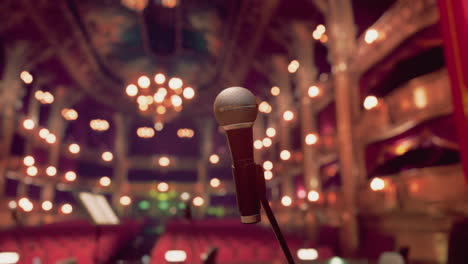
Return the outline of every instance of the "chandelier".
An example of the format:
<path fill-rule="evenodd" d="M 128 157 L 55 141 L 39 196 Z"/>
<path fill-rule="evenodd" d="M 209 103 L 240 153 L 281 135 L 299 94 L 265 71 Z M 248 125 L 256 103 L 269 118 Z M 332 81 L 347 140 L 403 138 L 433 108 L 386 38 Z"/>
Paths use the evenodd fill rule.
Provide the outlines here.
<path fill-rule="evenodd" d="M 184 83 L 182 79 L 177 77 L 173 77 L 169 79 L 162 73 L 157 73 L 152 80 L 148 76 L 143 75 L 138 78 L 135 83 L 128 84 L 125 90 L 127 95 L 132 98 L 135 98 L 140 112 L 144 115 L 153 116 L 155 122 L 162 122 L 172 118 L 179 112 L 182 111 L 184 100 L 190 100 L 194 98 L 195 94 L 195 90 L 189 86 L 184 87 Z"/>

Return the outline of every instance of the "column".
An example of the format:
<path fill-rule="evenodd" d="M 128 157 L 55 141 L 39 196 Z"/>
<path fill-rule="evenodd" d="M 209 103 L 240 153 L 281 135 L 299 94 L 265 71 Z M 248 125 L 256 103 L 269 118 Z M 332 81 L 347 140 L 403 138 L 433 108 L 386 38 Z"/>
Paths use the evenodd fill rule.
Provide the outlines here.
<path fill-rule="evenodd" d="M 337 121 L 337 140 L 339 151 L 340 171 L 342 179 L 343 204 L 341 232 L 340 234 L 343 253 L 347 256 L 351 256 L 357 253 L 358 247 L 358 230 L 356 214 L 357 213 L 356 200 L 356 191 L 358 175 L 358 167 L 355 162 L 355 147 L 353 139 L 353 123 L 352 116 L 354 103 L 352 102 L 353 94 L 353 89 L 357 89 L 356 79 L 349 67 L 349 63 L 355 51 L 355 41 L 356 27 L 354 23 L 352 4 L 350 0 L 330 0 L 328 11 L 327 24 L 330 40 L 329 44 L 330 56 L 334 78 Z"/>
<path fill-rule="evenodd" d="M 300 63 L 300 67 L 297 72 L 297 89 L 300 95 L 301 136 L 303 159 L 303 171 L 306 191 L 319 189 L 320 183 L 318 158 L 318 154 L 315 147 L 306 144 L 305 139 L 309 133 L 316 133 L 316 122 L 312 107 L 312 100 L 308 95 L 308 88 L 316 83 L 317 69 L 314 64 L 314 42 L 310 35 L 310 31 L 306 24 L 297 22 L 292 25 L 293 39 L 294 48 L 297 58 Z"/>
<path fill-rule="evenodd" d="M 200 139 L 200 157 L 197 163 L 197 176 L 198 180 L 197 187 L 198 195 L 204 199 L 204 205 L 198 209 L 201 215 L 201 216 L 205 214 L 206 210 L 210 203 L 210 197 L 209 174 L 208 168 L 209 164 L 209 157 L 212 153 L 213 149 L 213 140 L 214 122 L 212 118 L 201 118 L 198 123 L 198 127 Z"/>
<path fill-rule="evenodd" d="M 116 133 L 114 141 L 114 167 L 112 181 L 112 186 L 113 190 L 112 201 L 114 208 L 116 208 L 118 213 L 121 214 L 123 213 L 123 209 L 120 203 L 120 197 L 126 193 L 128 186 L 128 174 L 129 166 L 127 157 L 128 153 L 128 143 L 129 123 L 127 118 L 123 113 L 118 112 L 114 114 L 113 120 L 116 128 Z"/>
<path fill-rule="evenodd" d="M 292 106 L 293 98 L 289 74 L 287 70 L 288 64 L 289 63 L 286 57 L 281 55 L 274 55 L 272 59 L 272 72 L 271 79 L 280 89 L 280 95 L 275 97 L 275 109 L 272 110 L 278 115 L 277 118 L 279 126 L 278 129 L 279 150 L 291 150 L 291 124 L 283 120 L 283 113 L 288 110 L 294 111 Z M 275 175 L 275 177 L 280 177 L 284 196 L 285 195 L 294 196 L 294 190 L 292 180 L 287 169 L 283 167 L 280 175 Z M 277 156 L 280 153 L 276 153 Z M 274 165 L 278 167 L 278 164 Z"/>

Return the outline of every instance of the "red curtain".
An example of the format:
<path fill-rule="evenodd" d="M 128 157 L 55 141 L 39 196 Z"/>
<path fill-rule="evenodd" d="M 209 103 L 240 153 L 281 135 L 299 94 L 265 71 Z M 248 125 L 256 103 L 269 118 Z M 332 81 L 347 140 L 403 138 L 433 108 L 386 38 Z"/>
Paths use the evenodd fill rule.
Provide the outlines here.
<path fill-rule="evenodd" d="M 438 0 L 443 36 L 445 55 L 447 66 L 450 76 L 452 87 L 452 92 L 454 108 L 454 113 L 456 121 L 461 153 L 462 157 L 462 161 L 465 173 L 465 177 L 468 183 L 468 1 L 464 0 Z"/>

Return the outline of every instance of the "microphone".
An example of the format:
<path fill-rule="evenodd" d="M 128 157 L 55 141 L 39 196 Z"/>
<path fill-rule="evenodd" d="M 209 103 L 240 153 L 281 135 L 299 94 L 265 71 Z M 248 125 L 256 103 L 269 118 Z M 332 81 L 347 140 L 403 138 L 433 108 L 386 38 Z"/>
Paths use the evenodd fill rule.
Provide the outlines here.
<path fill-rule="evenodd" d="M 216 98 L 214 104 L 214 114 L 217 121 L 221 127 L 225 130 L 229 145 L 233 166 L 233 173 L 236 189 L 237 201 L 242 223 L 249 224 L 257 223 L 261 220 L 260 213 L 260 201 L 258 196 L 257 183 L 257 168 L 254 161 L 253 138 L 253 125 L 258 113 L 256 98 L 249 90 L 241 87 L 233 87 L 223 90 Z"/>

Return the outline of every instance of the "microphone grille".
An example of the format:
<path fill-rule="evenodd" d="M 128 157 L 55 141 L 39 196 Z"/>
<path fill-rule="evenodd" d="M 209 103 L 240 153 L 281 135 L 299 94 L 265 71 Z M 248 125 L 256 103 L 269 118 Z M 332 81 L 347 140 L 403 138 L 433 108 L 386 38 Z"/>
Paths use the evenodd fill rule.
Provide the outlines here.
<path fill-rule="evenodd" d="M 214 104 L 214 114 L 217 121 L 223 127 L 231 125 L 244 124 L 253 123 L 249 126 L 252 126 L 257 116 L 258 110 L 258 106 L 256 101 L 256 97 L 248 90 L 244 88 L 240 87 L 231 87 L 223 90 L 216 98 Z"/>

